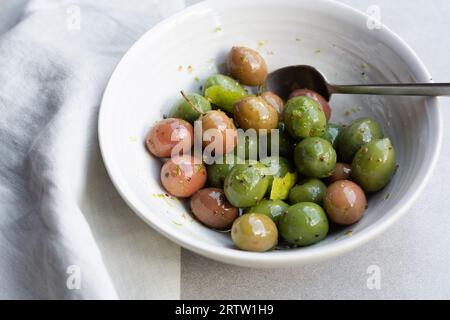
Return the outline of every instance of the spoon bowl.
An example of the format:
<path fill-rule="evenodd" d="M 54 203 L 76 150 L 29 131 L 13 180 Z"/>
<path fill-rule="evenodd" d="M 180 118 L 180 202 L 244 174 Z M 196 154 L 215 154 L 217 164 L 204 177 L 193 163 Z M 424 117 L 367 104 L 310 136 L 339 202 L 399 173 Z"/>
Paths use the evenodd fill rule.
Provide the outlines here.
<path fill-rule="evenodd" d="M 267 91 L 271 91 L 278 95 L 282 98 L 286 100 L 293 91 L 299 89 L 310 89 L 320 94 L 329 102 L 331 95 L 328 88 L 328 84 L 326 79 L 318 70 L 311 66 L 305 65 L 298 65 L 296 66 L 290 66 L 276 70 L 268 75 L 265 84 L 265 88 Z"/>

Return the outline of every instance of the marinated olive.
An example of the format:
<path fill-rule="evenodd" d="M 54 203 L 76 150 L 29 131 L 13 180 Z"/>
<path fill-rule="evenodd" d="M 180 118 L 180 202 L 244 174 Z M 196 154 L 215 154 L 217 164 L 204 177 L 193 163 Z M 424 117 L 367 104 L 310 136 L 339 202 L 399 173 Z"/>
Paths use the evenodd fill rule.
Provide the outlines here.
<path fill-rule="evenodd" d="M 281 235 L 289 244 L 297 246 L 306 246 L 314 244 L 324 239 L 328 233 L 329 225 L 327 217 L 323 209 L 318 204 L 306 202 L 297 204 L 288 208 L 286 212 L 281 217 L 279 223 L 279 231 Z"/>
<path fill-rule="evenodd" d="M 177 144 L 182 143 L 183 150 L 189 150 L 192 146 L 194 142 L 194 137 L 193 139 L 194 131 L 192 125 L 184 120 L 179 119 L 169 118 L 159 122 L 151 128 L 146 138 L 146 145 L 148 150 L 157 157 L 170 157 L 173 150 Z"/>
<path fill-rule="evenodd" d="M 295 173 L 295 168 L 293 164 L 288 160 L 282 157 L 268 157 L 260 161 L 268 168 L 268 177 L 270 181 L 268 191 L 269 196 L 270 194 L 274 178 L 281 178 L 285 176 L 289 173 Z"/>
<path fill-rule="evenodd" d="M 333 124 L 329 123 L 331 124 L 327 124 L 324 135 L 321 137 L 328 141 L 332 144 L 334 149 L 337 150 L 340 135 L 343 130 L 343 126 L 338 124 Z"/>
<path fill-rule="evenodd" d="M 329 121 L 331 117 L 331 109 L 326 99 L 318 93 L 314 91 L 307 89 L 300 89 L 293 91 L 289 97 L 289 99 L 291 99 L 300 96 L 306 96 L 311 98 L 318 102 L 321 106 L 321 107 L 325 114 L 327 121 Z"/>
<path fill-rule="evenodd" d="M 183 97 L 174 105 L 168 115 L 171 118 L 180 118 L 192 123 L 198 119 L 201 115 L 211 110 L 211 105 L 209 101 L 205 98 L 197 93 L 193 93 L 185 94 L 182 92 Z"/>
<path fill-rule="evenodd" d="M 289 206 L 288 204 L 281 200 L 272 200 L 262 199 L 257 205 L 252 207 L 245 210 L 246 213 L 256 213 L 265 215 L 270 218 L 277 224 L 282 214 L 286 211 Z"/>
<path fill-rule="evenodd" d="M 309 138 L 305 139 L 298 144 L 295 149 L 294 156 L 296 166 L 299 173 L 307 177 L 316 178 L 325 178 L 332 175 L 336 164 L 336 153 L 331 144 L 327 141 L 321 138 Z"/>
<path fill-rule="evenodd" d="M 234 113 L 234 104 L 238 101 L 249 94 L 247 92 L 236 80 L 224 75 L 218 74 L 210 77 L 206 80 L 204 87 L 204 95 L 209 101 L 223 110 L 229 113 Z"/>
<path fill-rule="evenodd" d="M 261 94 L 261 97 L 268 103 L 277 111 L 279 120 L 283 120 L 284 105 L 284 101 L 277 95 L 272 92 L 268 91 Z"/>
<path fill-rule="evenodd" d="M 250 160 L 258 160 L 259 152 L 259 139 L 257 135 L 254 139 L 248 136 L 244 136 L 245 142 L 243 143 L 238 140 L 238 142 L 234 151 L 234 154 L 237 156 L 241 159 Z"/>
<path fill-rule="evenodd" d="M 239 214 L 239 210 L 231 205 L 227 200 L 222 190 L 217 188 L 208 188 L 197 191 L 192 197 L 190 203 L 191 210 L 197 219 L 205 225 L 211 228 L 219 230 L 226 230 L 230 228 Z"/>
<path fill-rule="evenodd" d="M 278 127 L 278 114 L 276 110 L 267 102 L 261 97 L 250 96 L 244 98 L 236 103 L 235 106 L 234 115 L 235 119 L 241 128 L 245 130 L 250 129 L 254 129 L 258 132 L 262 129 L 270 130 L 274 129 Z"/>
<path fill-rule="evenodd" d="M 172 195 L 182 198 L 190 197 L 190 209 L 197 220 L 209 228 L 221 231 L 231 231 L 231 237 L 237 248 L 248 251 L 263 252 L 275 248 L 280 236 L 289 244 L 295 247 L 309 246 L 323 240 L 329 231 L 329 222 L 345 226 L 357 223 L 362 218 L 367 207 L 366 192 L 375 192 L 385 187 L 392 178 L 396 170 L 396 154 L 390 140 L 384 137 L 380 124 L 370 118 L 361 118 L 347 126 L 328 122 L 332 113 L 329 102 L 317 92 L 307 89 L 293 90 L 285 104 L 285 89 L 292 80 L 284 78 L 287 73 L 280 73 L 278 81 L 290 80 L 285 83 L 278 83 L 284 98 L 264 88 L 267 75 L 267 64 L 258 52 L 244 47 L 233 47 L 227 57 L 226 64 L 231 77 L 216 73 L 204 82 L 203 94 L 181 92 L 182 97 L 172 107 L 167 115 L 168 119 L 159 122 L 147 133 L 145 144 L 150 153 L 162 158 L 169 158 L 162 166 L 160 176 L 163 187 Z M 197 151 L 202 151 L 203 161 L 211 165 L 205 166 L 202 161 L 196 161 Z M 201 142 L 202 150 L 195 144 L 195 156 L 190 156 L 194 143 Z M 202 130 L 194 130 L 193 125 L 199 119 Z M 303 87 L 292 83 L 291 90 Z M 246 86 L 259 86 L 252 90 Z"/>
<path fill-rule="evenodd" d="M 367 206 L 367 201 L 363 190 L 356 184 L 347 180 L 341 180 L 335 182 L 329 186 L 326 192 L 324 200 L 324 206 L 330 220 L 337 224 L 344 225 L 350 225 L 356 223 L 362 218 Z"/>
<path fill-rule="evenodd" d="M 290 172 L 291 173 L 295 172 L 295 168 L 291 161 L 287 160 L 286 158 L 280 157 L 268 157 L 260 161 L 264 164 L 269 168 L 269 170 L 272 174 L 273 177 L 280 177 L 284 176 L 288 173 Z"/>
<path fill-rule="evenodd" d="M 309 137 L 320 137 L 325 133 L 326 123 L 326 118 L 324 113 L 318 102 L 317 102 L 311 98 L 304 96 L 296 97 L 288 101 L 285 107 L 284 114 L 284 119 L 288 132 L 296 139 L 301 139 Z"/>
<path fill-rule="evenodd" d="M 214 149 L 216 156 L 227 154 L 235 148 L 237 140 L 237 131 L 232 119 L 227 116 L 224 112 L 217 110 L 213 110 L 208 112 L 201 117 L 202 125 L 202 137 L 203 145 L 206 149 L 211 144 L 210 148 Z"/>
<path fill-rule="evenodd" d="M 242 83 L 246 85 L 253 86 L 258 86 L 263 84 L 267 76 L 267 67 L 266 63 L 260 54 L 254 50 L 244 47 L 233 47 L 228 55 L 227 62 L 227 66 L 229 71 L 233 77 L 237 79 Z"/>
<path fill-rule="evenodd" d="M 237 163 L 238 157 L 234 156 L 228 161 L 224 155 L 221 160 L 211 165 L 207 166 L 208 180 L 208 186 L 218 188 L 223 188 L 225 179 L 228 174 L 231 170 Z"/>
<path fill-rule="evenodd" d="M 369 192 L 375 192 L 381 190 L 388 184 L 395 172 L 396 168 L 396 153 L 389 138 L 373 140 L 367 144 L 363 145 L 357 153 L 352 164 L 352 179 L 366 191 Z"/>
<path fill-rule="evenodd" d="M 349 126 L 344 129 L 341 134 L 339 140 L 339 146 L 338 150 L 342 161 L 347 163 L 351 163 L 356 153 L 364 144 L 368 143 L 374 139 L 379 139 L 383 138 L 383 133 L 380 126 L 377 122 L 370 118 L 362 118 L 355 121 Z"/>
<path fill-rule="evenodd" d="M 267 169 L 266 166 L 260 163 L 254 164 L 240 164 L 235 166 L 227 176 L 224 183 L 224 191 L 229 202 L 236 207 L 243 208 L 254 206 L 261 200 L 262 200 L 268 189 L 270 180 L 266 174 Z"/>
<path fill-rule="evenodd" d="M 192 196 L 195 192 L 204 187 L 207 179 L 207 174 L 205 166 L 200 163 L 196 163 L 195 158 L 191 156 L 184 155 L 182 156 L 176 157 L 169 160 L 164 164 L 161 170 L 161 175 L 160 175 L 162 184 L 167 191 L 174 196 L 183 198 Z"/>
<path fill-rule="evenodd" d="M 274 248 L 278 242 L 278 231 L 276 225 L 270 218 L 265 215 L 256 213 L 249 213 L 240 217 L 234 221 L 231 232 L 231 236 L 234 243 L 239 249 L 247 251 L 262 252 L 268 251 Z"/>
<path fill-rule="evenodd" d="M 327 189 L 326 185 L 320 180 L 316 179 L 307 179 L 309 180 L 304 180 L 299 184 L 291 189 L 289 193 L 289 201 L 291 205 L 304 202 L 312 202 L 317 204 L 322 205 L 324 196 Z"/>
<path fill-rule="evenodd" d="M 342 180 L 347 180 L 350 178 L 351 174 L 351 165 L 343 163 L 337 163 L 334 171 L 332 176 L 327 179 L 327 183 L 330 184 L 337 181 Z"/>
<path fill-rule="evenodd" d="M 292 159 L 293 157 L 293 151 L 295 148 L 296 144 L 295 142 L 289 134 L 286 129 L 285 123 L 281 122 L 280 121 L 278 128 L 279 129 L 278 134 L 278 141 L 277 139 L 278 145 L 279 155 L 284 157 L 287 158 Z M 269 153 L 267 154 L 271 154 L 272 150 L 272 134 L 268 134 L 268 142 Z"/>

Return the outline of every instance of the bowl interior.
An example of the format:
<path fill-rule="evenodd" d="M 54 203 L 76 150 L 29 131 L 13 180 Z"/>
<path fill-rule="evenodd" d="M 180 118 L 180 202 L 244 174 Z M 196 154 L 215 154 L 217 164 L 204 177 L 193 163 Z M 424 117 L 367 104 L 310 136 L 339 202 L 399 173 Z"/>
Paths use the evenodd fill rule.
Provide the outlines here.
<path fill-rule="evenodd" d="M 206 2 L 192 7 L 162 23 L 144 35 L 126 55 L 116 70 L 105 93 L 100 115 L 99 130 L 102 153 L 108 170 L 114 183 L 130 206 L 143 218 L 158 230 L 185 247 L 219 260 L 243 265 L 260 266 L 275 266 L 298 264 L 336 254 L 361 242 L 377 229 L 384 228 L 400 214 L 421 187 L 434 159 L 439 140 L 439 120 L 435 99 L 420 98 L 335 95 L 331 101 L 333 112 L 332 122 L 348 123 L 361 116 L 371 116 L 382 124 L 386 133 L 392 140 L 398 155 L 399 169 L 390 185 L 383 191 L 370 197 L 369 207 L 363 220 L 354 226 L 333 231 L 326 240 L 312 247 L 259 254 L 243 252 L 234 249 L 229 235 L 206 229 L 192 218 L 186 205 L 178 200 L 166 197 L 159 181 L 160 161 L 152 157 L 146 152 L 143 141 L 149 128 L 163 117 L 164 113 L 179 97 L 179 90 L 199 91 L 205 78 L 223 69 L 226 52 L 234 45 L 242 45 L 256 49 L 264 56 L 271 71 L 288 65 L 305 64 L 314 66 L 324 73 L 330 82 L 339 84 L 429 81 L 427 74 L 415 56 L 389 30 L 369 28 L 365 16 L 342 5 L 327 1 L 289 1 L 250 0 L 246 1 L 222 1 Z"/>

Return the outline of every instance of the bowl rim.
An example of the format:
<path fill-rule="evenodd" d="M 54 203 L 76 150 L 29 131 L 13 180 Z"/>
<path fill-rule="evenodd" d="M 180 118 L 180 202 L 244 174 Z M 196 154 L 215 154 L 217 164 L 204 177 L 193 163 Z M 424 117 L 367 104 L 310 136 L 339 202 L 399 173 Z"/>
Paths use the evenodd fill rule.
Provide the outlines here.
<path fill-rule="evenodd" d="M 144 221 L 157 231 L 180 246 L 199 254 L 221 262 L 242 266 L 268 268 L 290 267 L 302 265 L 309 263 L 323 261 L 350 251 L 364 244 L 378 236 L 385 231 L 405 214 L 417 199 L 429 181 L 437 163 L 442 145 L 443 129 L 443 120 L 437 97 L 428 98 L 427 103 L 429 108 L 437 121 L 431 129 L 435 136 L 435 147 L 431 156 L 431 160 L 422 180 L 416 189 L 409 191 L 410 197 L 404 201 L 398 203 L 389 210 L 392 214 L 367 227 L 364 231 L 346 239 L 323 247 L 310 247 L 308 251 L 296 250 L 277 251 L 277 254 L 248 252 L 230 248 L 221 248 L 219 251 L 217 246 L 206 243 L 192 237 L 188 242 L 181 233 L 173 232 L 166 226 L 160 225 L 141 212 L 138 198 L 129 190 L 125 189 L 126 185 L 115 172 L 114 165 L 108 160 L 104 130 L 104 126 L 106 98 L 111 90 L 111 85 L 129 57 L 139 46 L 138 44 L 151 33 L 155 34 L 176 23 L 182 17 L 205 7 L 231 4 L 236 5 L 236 2 L 227 0 L 207 0 L 188 7 L 173 15 L 163 20 L 142 35 L 125 54 L 117 65 L 109 80 L 103 95 L 99 111 L 98 122 L 98 135 L 100 150 L 105 167 L 113 184 L 129 207 Z M 414 72 L 420 76 L 420 81 L 432 82 L 430 74 L 422 61 L 411 47 L 401 38 L 382 23 L 382 29 L 385 33 L 384 38 L 391 43 L 396 52 L 401 52 L 401 57 L 408 62 L 408 66 L 414 65 Z M 332 0 L 316 0 L 315 4 L 334 6 L 355 18 L 370 18 L 367 14 L 346 4 Z M 277 4 L 299 4 L 294 0 L 277 1 Z"/>

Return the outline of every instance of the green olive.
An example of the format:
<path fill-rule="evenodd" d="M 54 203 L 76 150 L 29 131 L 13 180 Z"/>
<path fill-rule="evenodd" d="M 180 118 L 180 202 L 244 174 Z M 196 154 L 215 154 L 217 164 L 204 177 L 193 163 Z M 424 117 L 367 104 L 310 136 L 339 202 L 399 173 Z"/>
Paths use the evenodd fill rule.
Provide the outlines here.
<path fill-rule="evenodd" d="M 339 145 L 338 149 L 340 156 L 341 160 L 346 163 L 351 163 L 356 153 L 364 144 L 368 143 L 374 139 L 379 139 L 383 138 L 383 133 L 380 126 L 377 122 L 370 118 L 362 118 L 355 121 L 349 126 L 344 129 L 341 134 L 339 140 Z"/>
<path fill-rule="evenodd" d="M 321 137 L 328 141 L 332 144 L 334 149 L 336 150 L 338 146 L 339 140 L 339 138 L 343 130 L 344 129 L 342 125 L 329 123 L 326 127 L 324 135 Z"/>
<path fill-rule="evenodd" d="M 286 129 L 285 123 L 281 122 L 280 121 L 278 128 L 279 129 L 278 136 L 278 145 L 279 155 L 286 158 L 291 159 L 293 158 L 293 150 L 295 149 L 296 143 L 289 134 Z M 272 154 L 272 134 L 267 135 L 269 139 L 268 141 L 268 145 L 270 153 L 267 154 Z"/>
<path fill-rule="evenodd" d="M 375 192 L 384 188 L 390 181 L 396 170 L 396 153 L 389 138 L 383 139 L 376 139 L 362 146 L 354 158 L 352 165 L 352 179 L 367 192 Z"/>
<path fill-rule="evenodd" d="M 182 93 L 183 97 L 173 106 L 168 115 L 169 118 L 176 118 L 183 119 L 187 121 L 192 123 L 198 119 L 201 115 L 211 110 L 211 105 L 209 101 L 205 98 L 199 94 L 195 93 L 190 93 L 186 94 Z"/>
<path fill-rule="evenodd" d="M 208 186 L 218 188 L 223 188 L 225 179 L 228 174 L 231 170 L 237 163 L 238 158 L 233 155 L 227 159 L 228 155 L 226 156 L 222 156 L 222 158 L 214 164 L 207 166 L 208 180 Z"/>
<path fill-rule="evenodd" d="M 276 110 L 265 100 L 261 97 L 252 96 L 248 96 L 236 102 L 234 112 L 234 116 L 236 121 L 242 129 L 246 130 L 251 129 L 255 129 L 258 133 L 261 130 L 271 130 L 277 128 L 278 124 L 278 114 Z"/>
<path fill-rule="evenodd" d="M 256 213 L 263 214 L 269 217 L 277 224 L 282 214 L 286 211 L 289 206 L 288 204 L 281 200 L 272 200 L 262 199 L 257 205 L 252 207 L 245 210 L 246 213 Z"/>
<path fill-rule="evenodd" d="M 303 88 L 305 89 L 297 89 L 295 90 L 289 95 L 288 100 L 298 96 L 306 96 L 311 98 L 318 102 L 321 106 L 325 114 L 327 121 L 329 121 L 330 120 L 332 111 L 328 102 L 323 96 L 316 92 L 312 90 Z"/>
<path fill-rule="evenodd" d="M 294 139 L 301 139 L 309 137 L 320 137 L 325 133 L 326 123 L 327 123 L 325 115 L 319 103 L 311 98 L 304 96 L 301 96 L 290 99 L 286 104 L 284 112 L 284 120 L 288 131 Z"/>
<path fill-rule="evenodd" d="M 334 171 L 336 163 L 336 153 L 330 142 L 321 138 L 308 138 L 303 140 L 296 146 L 294 156 L 296 166 L 299 173 L 307 177 L 316 178 L 325 178 L 331 176 Z"/>
<path fill-rule="evenodd" d="M 286 212 L 281 216 L 279 223 L 279 231 L 282 237 L 290 244 L 296 246 L 306 246 L 314 244 L 324 239 L 328 233 L 329 225 L 327 217 L 322 207 L 314 203 L 305 202 L 297 204 L 288 208 Z"/>
<path fill-rule="evenodd" d="M 274 248 L 278 242 L 278 231 L 274 222 L 266 215 L 255 213 L 249 213 L 240 217 L 234 221 L 231 232 L 231 236 L 234 243 L 239 249 L 247 251 L 262 252 L 268 251 Z"/>
<path fill-rule="evenodd" d="M 259 137 L 255 135 L 255 138 L 251 138 L 248 136 L 244 136 L 245 142 L 246 143 L 244 143 L 239 140 L 234 150 L 234 154 L 240 158 L 242 159 L 249 160 L 258 160 L 259 154 Z"/>
<path fill-rule="evenodd" d="M 307 179 L 309 180 L 304 180 L 299 184 L 291 189 L 289 195 L 289 201 L 291 204 L 295 204 L 303 202 L 312 202 L 317 204 L 322 205 L 324 197 L 327 187 L 321 180 L 317 179 Z"/>
<path fill-rule="evenodd" d="M 234 113 L 234 104 L 241 99 L 248 95 L 247 91 L 235 80 L 227 76 L 219 74 L 217 74 L 208 78 L 205 83 L 204 88 L 204 94 L 207 99 L 212 103 L 217 106 L 224 111 L 230 113 Z"/>
<path fill-rule="evenodd" d="M 244 208 L 254 206 L 261 200 L 262 200 L 268 189 L 270 180 L 267 174 L 267 167 L 259 162 L 255 164 L 240 164 L 235 166 L 230 172 L 226 178 L 224 184 L 224 188 L 225 194 L 229 202 L 235 207 Z"/>
<path fill-rule="evenodd" d="M 295 172 L 295 168 L 293 164 L 288 160 L 286 158 L 280 157 L 268 157 L 262 160 L 261 159 L 261 163 L 265 164 L 269 169 L 272 174 L 273 177 L 282 177 L 286 175 L 287 173 L 291 173 Z"/>

